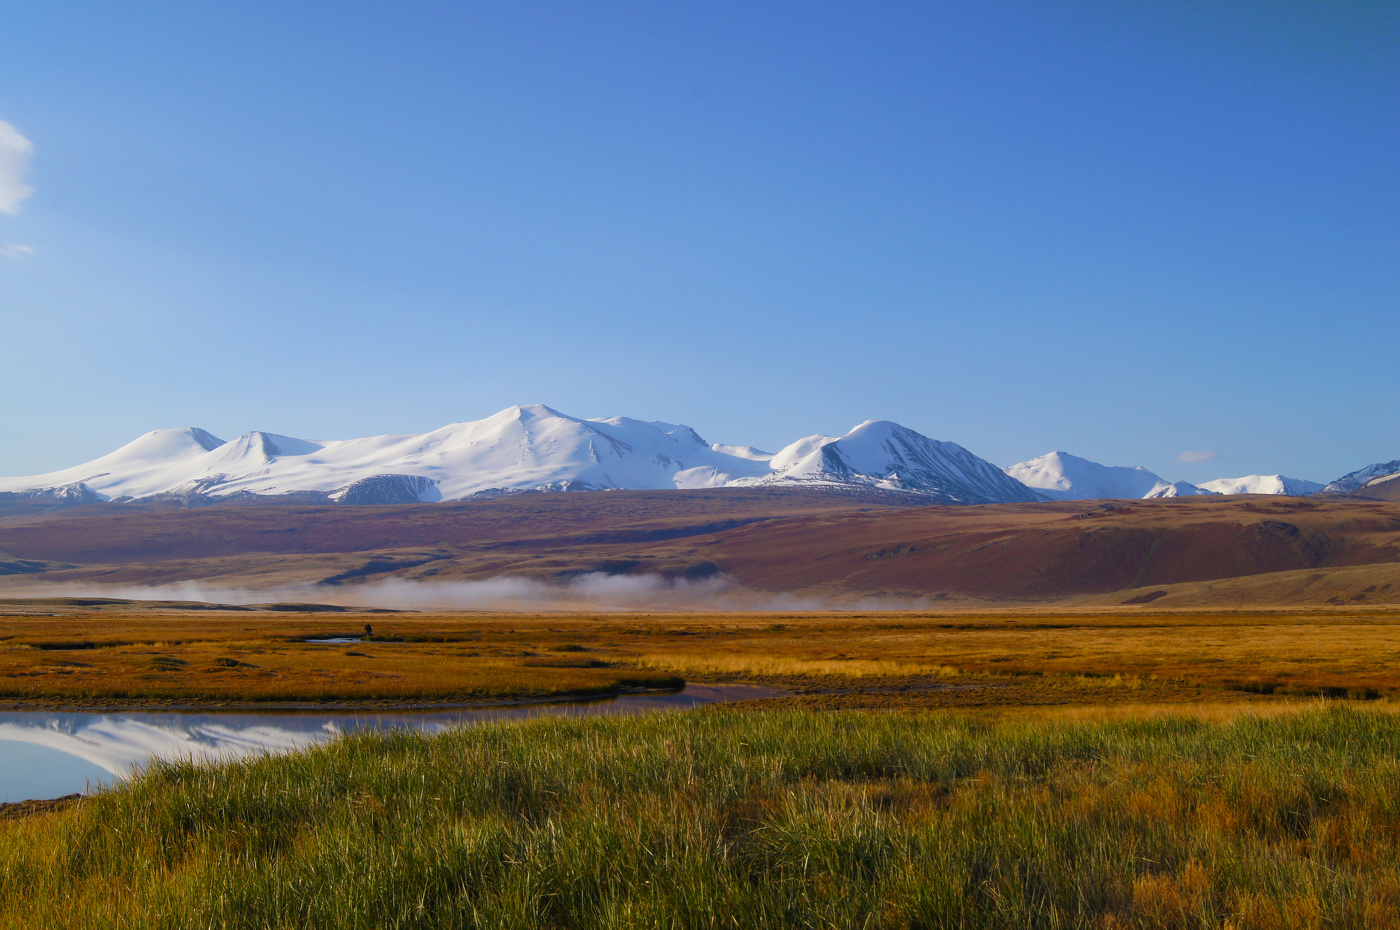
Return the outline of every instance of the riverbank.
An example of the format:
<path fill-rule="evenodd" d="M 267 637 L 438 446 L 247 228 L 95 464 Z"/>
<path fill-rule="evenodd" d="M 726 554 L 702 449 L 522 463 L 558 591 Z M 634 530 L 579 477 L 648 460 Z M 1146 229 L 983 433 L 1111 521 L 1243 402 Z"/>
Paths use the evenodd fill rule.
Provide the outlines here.
<path fill-rule="evenodd" d="M 1184 709 L 1147 718 L 1099 721 L 988 718 L 964 713 L 740 711 L 722 707 L 679 714 L 488 725 L 432 737 L 407 734 L 358 735 L 293 755 L 222 766 L 158 765 L 134 782 L 52 815 L 0 823 L 0 926 L 652 927 L 656 926 L 1083 927 L 1196 926 L 1226 928 L 1395 926 L 1400 898 L 1400 718 L 1345 703 L 1210 720 Z"/>
<path fill-rule="evenodd" d="M 408 699 L 354 700 L 329 700 L 296 702 L 264 701 L 231 701 L 220 698 L 152 698 L 136 699 L 107 696 L 77 699 L 0 700 L 0 712 L 54 711 L 59 712 L 158 712 L 319 713 L 441 711 L 540 706 L 575 703 L 599 702 L 630 695 L 663 695 L 679 693 L 687 683 L 677 677 L 668 677 L 663 688 L 614 688 L 576 692 L 552 692 L 523 697 L 504 697 L 471 701 L 421 701 Z"/>

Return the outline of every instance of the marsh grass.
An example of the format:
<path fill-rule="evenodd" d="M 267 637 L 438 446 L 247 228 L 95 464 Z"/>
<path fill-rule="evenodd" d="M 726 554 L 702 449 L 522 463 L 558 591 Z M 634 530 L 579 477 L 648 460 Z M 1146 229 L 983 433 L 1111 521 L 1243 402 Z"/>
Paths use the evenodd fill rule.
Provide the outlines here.
<path fill-rule="evenodd" d="M 0 925 L 22 927 L 1135 927 L 1386 927 L 1400 924 L 1400 718 L 1333 704 L 1212 720 L 1176 715 L 1094 720 L 994 720 L 958 715 L 708 711 L 620 719 L 552 720 L 485 726 L 432 738 L 402 733 L 355 736 L 300 754 L 216 767 L 169 763 L 63 813 L 0 825 Z"/>
<path fill-rule="evenodd" d="M 903 678 L 914 676 L 953 677 L 962 674 L 959 669 L 948 665 L 879 659 L 841 658 L 818 659 L 760 653 L 752 654 L 692 654 L 672 653 L 642 653 L 631 660 L 642 669 L 673 671 L 682 675 L 703 675 L 773 677 Z"/>
<path fill-rule="evenodd" d="M 109 613 L 96 616 L 0 618 L 0 701 L 425 701 L 595 693 L 676 680 L 673 676 L 761 680 L 785 689 L 865 689 L 865 682 L 943 688 L 946 700 L 984 701 L 984 695 L 949 688 L 958 677 L 1009 697 L 1008 680 L 1026 700 L 1129 699 L 1140 690 L 1161 694 L 1170 684 L 1188 700 L 1197 692 L 1224 691 L 1266 698 L 1312 696 L 1361 700 L 1400 697 L 1400 611 L 1150 611 L 1134 608 L 1095 612 L 945 612 L 941 613 L 624 615 L 542 614 L 373 615 L 373 636 L 344 651 L 303 641 L 311 637 L 358 636 L 364 617 L 286 614 Z"/>
<path fill-rule="evenodd" d="M 556 656 L 552 661 L 531 661 L 530 641 L 514 634 L 497 634 L 483 647 L 480 634 L 434 635 L 408 625 L 406 635 L 389 634 L 347 650 L 305 641 L 328 633 L 299 617 L 230 623 L 226 617 L 106 617 L 97 620 L 1 621 L 14 634 L 0 644 L 0 701 L 102 704 L 133 702 L 181 703 L 444 702 L 537 697 L 613 694 L 625 689 L 675 689 L 684 684 L 674 673 L 612 667 L 601 659 Z"/>

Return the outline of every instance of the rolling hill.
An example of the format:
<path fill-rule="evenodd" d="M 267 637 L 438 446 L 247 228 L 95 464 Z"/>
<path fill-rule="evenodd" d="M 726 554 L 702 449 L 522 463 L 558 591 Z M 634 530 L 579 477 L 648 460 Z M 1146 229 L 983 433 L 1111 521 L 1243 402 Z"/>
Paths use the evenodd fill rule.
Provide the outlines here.
<path fill-rule="evenodd" d="M 1400 604 L 1400 504 L 1352 498 L 1234 498 L 1210 495 L 1126 503 L 1073 502 L 907 507 L 908 496 L 890 491 L 840 495 L 799 489 L 730 488 L 659 492 L 624 491 L 518 495 L 452 504 L 364 506 L 331 505 L 262 507 L 221 504 L 195 509 L 103 504 L 46 514 L 0 518 L 0 596 L 137 590 L 144 586 L 196 582 L 212 592 L 298 588 L 298 599 L 348 601 L 386 579 L 431 591 L 436 584 L 524 579 L 555 586 L 583 577 L 649 578 L 721 584 L 734 594 L 801 596 L 842 604 L 876 596 L 951 605 L 1075 602 L 1201 606 L 1262 603 Z"/>

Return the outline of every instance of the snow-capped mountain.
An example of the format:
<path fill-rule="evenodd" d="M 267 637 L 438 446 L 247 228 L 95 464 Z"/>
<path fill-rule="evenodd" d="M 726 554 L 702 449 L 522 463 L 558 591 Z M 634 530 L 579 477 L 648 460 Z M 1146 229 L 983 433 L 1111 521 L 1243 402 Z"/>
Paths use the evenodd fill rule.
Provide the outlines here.
<path fill-rule="evenodd" d="M 1400 472 L 1400 459 L 1388 462 L 1372 464 L 1347 474 L 1323 487 L 1321 493 L 1336 494 L 1343 494 L 1348 493 L 1376 480 L 1389 477 Z"/>
<path fill-rule="evenodd" d="M 772 473 L 755 481 L 741 479 L 737 484 L 791 485 L 816 487 L 857 486 L 899 491 L 936 492 L 947 501 L 959 503 L 1034 502 L 1038 496 L 991 464 L 953 443 L 934 440 L 890 421 L 867 421 L 840 438 L 818 435 L 797 441 L 771 458 Z"/>
<path fill-rule="evenodd" d="M 1053 452 L 1006 468 L 1006 474 L 1051 500 L 1140 499 L 1209 494 L 1214 492 L 1183 482 L 1170 482 L 1140 466 L 1107 466 L 1063 452 Z"/>
<path fill-rule="evenodd" d="M 1324 487 L 1320 483 L 1277 475 L 1252 475 L 1236 478 L 1225 478 L 1204 482 L 1199 487 L 1211 492 L 1224 495 L 1245 494 L 1262 494 L 1296 496 L 1306 496 L 1320 491 Z"/>
<path fill-rule="evenodd" d="M 891 422 L 868 422 L 840 438 L 819 436 L 798 441 L 776 455 L 744 446 L 709 444 L 687 426 L 622 418 L 580 420 L 541 405 L 511 407 L 483 420 L 453 424 L 428 433 L 333 441 L 311 441 L 256 431 L 226 442 L 195 428 L 158 430 L 90 463 L 46 475 L 0 479 L 0 494 L 41 497 L 58 502 L 149 500 L 154 498 L 215 499 L 242 495 L 271 496 L 294 494 L 347 503 L 394 503 L 450 500 L 527 490 L 679 489 L 763 485 L 906 491 L 942 501 L 969 503 L 1034 500 L 1033 494 L 957 444 L 933 440 Z"/>

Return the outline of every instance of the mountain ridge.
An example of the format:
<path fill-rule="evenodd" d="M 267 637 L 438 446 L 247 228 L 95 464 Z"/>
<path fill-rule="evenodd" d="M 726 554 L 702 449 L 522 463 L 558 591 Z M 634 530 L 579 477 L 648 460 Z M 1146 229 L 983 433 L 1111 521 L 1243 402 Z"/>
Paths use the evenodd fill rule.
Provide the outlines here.
<path fill-rule="evenodd" d="M 512 406 L 482 420 L 457 422 L 426 433 L 320 441 L 255 430 L 226 442 L 197 427 L 155 430 L 92 462 L 44 475 L 0 479 L 0 494 L 54 502 L 196 502 L 245 498 L 358 503 L 425 503 L 533 491 L 696 489 L 751 486 L 886 491 L 943 503 L 992 503 L 1036 500 L 1034 494 L 958 444 L 938 441 L 888 421 L 867 421 L 841 437 L 806 437 L 773 454 L 745 446 L 709 444 L 688 426 L 623 417 L 580 419 L 543 405 Z"/>
<path fill-rule="evenodd" d="M 1141 466 L 1106 466 L 1059 450 L 1003 469 L 1007 474 L 1037 491 L 1047 499 L 1061 501 L 1103 499 L 1151 499 L 1208 494 L 1213 492 L 1185 482 L 1170 482 Z"/>
<path fill-rule="evenodd" d="M 1383 480 L 1400 473 L 1400 458 L 1389 462 L 1375 463 L 1349 473 L 1327 484 L 1319 493 L 1328 494 L 1346 494 L 1358 491 L 1369 484 Z"/>
<path fill-rule="evenodd" d="M 1217 494 L 1267 494 L 1291 496 L 1305 496 L 1317 493 L 1323 489 L 1322 483 L 1276 475 L 1252 475 L 1235 478 L 1225 478 L 1204 482 L 1199 487 Z"/>
<path fill-rule="evenodd" d="M 1315 493 L 1393 496 L 1397 492 L 1380 484 L 1400 472 L 1400 460 L 1366 466 L 1325 485 L 1276 474 L 1223 478 L 1197 484 L 1170 481 L 1140 466 L 1107 466 L 1059 450 L 1001 469 L 954 442 L 933 439 L 892 421 L 868 419 L 842 436 L 815 433 L 770 453 L 750 446 L 708 442 L 688 425 L 623 417 L 581 419 L 540 404 L 511 406 L 481 420 L 455 422 L 425 433 L 385 435 L 343 440 L 309 440 L 255 429 L 228 442 L 198 427 L 154 430 L 91 462 L 46 474 L 0 479 L 0 506 L 11 512 L 99 503 L 151 502 L 190 505 L 220 501 L 294 503 L 430 503 L 535 491 L 646 490 L 788 487 L 824 491 L 895 493 L 928 503 L 969 504 L 1250 494 L 1301 496 Z"/>

